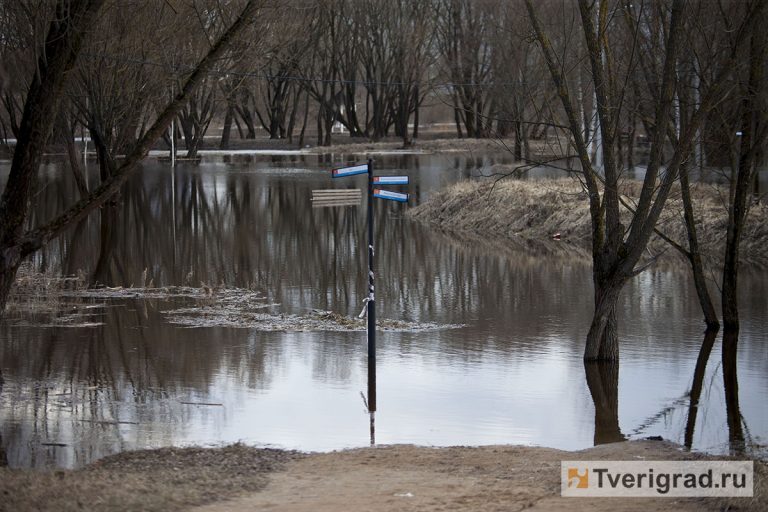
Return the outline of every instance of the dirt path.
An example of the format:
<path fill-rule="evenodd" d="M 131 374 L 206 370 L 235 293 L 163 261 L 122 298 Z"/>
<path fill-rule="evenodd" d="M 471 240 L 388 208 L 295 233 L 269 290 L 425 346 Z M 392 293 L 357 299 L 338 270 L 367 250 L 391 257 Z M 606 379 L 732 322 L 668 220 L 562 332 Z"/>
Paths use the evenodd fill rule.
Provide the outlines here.
<path fill-rule="evenodd" d="M 722 510 L 726 508 L 744 510 L 766 510 L 764 484 L 765 466 L 761 466 L 758 486 L 762 485 L 756 498 L 726 501 L 710 499 L 592 499 L 560 497 L 560 463 L 562 459 L 651 460 L 689 459 L 693 456 L 663 442 L 631 442 L 603 446 L 580 452 L 565 452 L 544 448 L 506 446 L 474 448 L 432 448 L 400 446 L 319 454 L 289 462 L 282 471 L 273 475 L 265 488 L 259 492 L 231 500 L 197 508 L 195 512 L 235 512 L 260 510 L 273 512 L 410 511 L 433 511 L 452 510 L 473 511 L 556 510 L 568 511 L 667 510 Z"/>
<path fill-rule="evenodd" d="M 634 441 L 601 446 L 580 452 L 565 452 L 547 448 L 511 446 L 436 448 L 405 446 L 390 446 L 317 454 L 307 454 L 234 445 L 222 448 L 169 448 L 123 453 L 100 460 L 80 470 L 38 472 L 0 468 L 0 512 L 53 511 L 60 512 L 107 511 L 282 512 L 441 511 L 445 510 L 474 512 L 531 510 L 554 511 L 768 510 L 768 465 L 755 462 L 755 497 L 738 499 L 593 499 L 560 497 L 560 464 L 562 460 L 667 460 L 707 458 L 682 451 L 678 446 L 656 441 Z"/>

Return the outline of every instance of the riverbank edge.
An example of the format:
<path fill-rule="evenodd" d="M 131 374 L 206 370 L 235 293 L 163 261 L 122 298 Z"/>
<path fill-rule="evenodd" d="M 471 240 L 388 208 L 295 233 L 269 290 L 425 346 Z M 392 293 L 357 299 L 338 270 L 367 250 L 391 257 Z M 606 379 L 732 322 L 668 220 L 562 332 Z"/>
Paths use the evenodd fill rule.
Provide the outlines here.
<path fill-rule="evenodd" d="M 377 142 L 363 138 L 335 138 L 330 146 L 323 146 L 310 143 L 300 146 L 296 143 L 290 143 L 285 139 L 270 139 L 265 137 L 232 140 L 227 149 L 221 149 L 215 140 L 207 139 L 199 149 L 197 159 L 202 156 L 246 155 L 251 154 L 278 155 L 325 155 L 342 154 L 355 155 L 420 154 L 443 153 L 448 154 L 511 155 L 510 149 L 515 142 L 511 139 L 477 138 L 458 138 L 454 135 L 438 134 L 414 140 L 409 146 L 403 146 L 402 140 L 392 137 Z M 531 141 L 530 148 L 532 155 L 551 158 L 560 153 L 561 144 L 550 141 Z M 170 158 L 170 149 L 163 143 L 158 143 L 152 148 L 147 157 L 165 159 Z M 45 154 L 48 158 L 59 156 L 66 159 L 66 150 L 62 145 L 52 144 L 47 147 Z M 0 141 L 0 160 L 11 160 L 14 144 L 5 144 Z M 187 150 L 182 147 L 177 149 L 177 158 L 183 162 L 186 158 Z M 97 157 L 90 144 L 87 152 L 90 159 Z"/>
<path fill-rule="evenodd" d="M 259 510 L 271 504 L 270 510 L 352 510 L 367 503 L 370 510 L 439 510 L 446 506 L 454 510 L 493 510 L 513 508 L 588 510 L 615 510 L 620 503 L 622 510 L 721 510 L 726 509 L 765 510 L 768 464 L 756 460 L 754 464 L 755 482 L 753 498 L 631 499 L 574 499 L 560 497 L 560 465 L 562 460 L 723 460 L 734 459 L 686 451 L 680 446 L 664 441 L 636 440 L 598 446 L 578 451 L 564 451 L 542 447 L 507 445 L 472 447 L 430 447 L 407 445 L 390 445 L 311 454 L 283 450 L 255 448 L 240 444 L 217 448 L 163 448 L 120 453 L 95 462 L 81 469 L 44 471 L 0 469 L 0 511 L 59 510 L 153 511 L 194 509 L 201 506 L 200 512 Z"/>
<path fill-rule="evenodd" d="M 522 249 L 586 262 L 590 261 L 591 229 L 588 199 L 584 190 L 575 178 L 562 178 L 530 180 L 508 179 L 501 180 L 482 178 L 462 181 L 448 186 L 433 194 L 425 201 L 405 212 L 407 217 L 460 237 L 496 246 L 507 245 L 513 250 Z M 703 260 L 712 270 L 722 267 L 728 213 L 722 202 L 724 189 L 718 185 L 699 183 L 692 186 L 697 222 L 697 232 Z M 763 220 L 768 217 L 768 205 L 755 202 L 750 210 L 744 230 L 740 252 L 741 263 L 753 268 L 768 268 L 768 225 Z M 672 194 L 657 225 L 659 230 L 682 246 L 687 247 L 687 233 L 682 214 L 682 202 L 678 192 Z M 649 252 L 663 261 L 674 262 L 684 268 L 687 264 L 681 253 L 654 234 L 648 245 Z M 626 180 L 621 191 L 629 204 L 636 200 L 642 185 L 640 181 Z M 630 212 L 623 207 L 622 222 L 627 227 L 631 220 Z"/>

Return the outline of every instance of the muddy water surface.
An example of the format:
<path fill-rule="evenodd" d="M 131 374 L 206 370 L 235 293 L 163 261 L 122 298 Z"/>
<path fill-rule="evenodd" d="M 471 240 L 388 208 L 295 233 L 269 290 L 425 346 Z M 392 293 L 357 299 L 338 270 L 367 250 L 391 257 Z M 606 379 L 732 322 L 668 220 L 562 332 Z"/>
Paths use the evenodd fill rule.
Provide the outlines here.
<path fill-rule="evenodd" d="M 0 367 L 5 381 L 0 394 L 0 443 L 5 461 L 13 467 L 76 467 L 116 451 L 159 446 L 237 442 L 309 450 L 327 450 L 368 445 L 371 441 L 370 421 L 362 396 L 366 391 L 366 339 L 362 331 L 265 331 L 250 324 L 240 327 L 173 323 L 172 310 L 206 306 L 218 289 L 253 290 L 268 305 L 270 315 L 308 315 L 315 309 L 355 317 L 360 311 L 365 289 L 365 216 L 362 208 L 312 209 L 309 200 L 313 188 L 364 187 L 364 177 L 331 181 L 327 169 L 353 156 L 279 156 L 206 157 L 199 165 L 181 164 L 173 172 L 167 163 L 149 162 L 125 190 L 117 204 L 91 217 L 33 259 L 34 266 L 54 274 L 81 275 L 112 287 L 188 287 L 200 289 L 204 298 L 126 296 L 61 298 L 56 316 L 76 314 L 66 325 L 19 312 L 0 324 Z M 376 211 L 378 316 L 415 323 L 462 324 L 463 328 L 378 334 L 378 409 L 375 419 L 375 442 L 435 445 L 533 444 L 574 450 L 617 439 L 659 436 L 700 449 L 723 454 L 742 443 L 760 451 L 768 436 L 768 273 L 746 271 L 743 281 L 743 325 L 738 346 L 735 403 L 733 373 L 724 382 L 720 338 L 714 339 L 706 367 L 696 363 L 704 338 L 698 304 L 686 270 L 667 265 L 647 271 L 627 286 L 621 300 L 621 368 L 585 368 L 581 358 L 591 307 L 590 267 L 575 250 L 524 243 L 518 246 L 482 245 L 438 232 L 404 218 L 404 205 L 380 202 Z M 445 184 L 489 168 L 489 159 L 433 155 L 376 156 L 380 174 L 409 174 L 414 205 Z M 46 166 L 36 218 L 49 218 L 71 201 L 75 192 L 63 167 L 54 161 Z M 699 397 L 698 408 L 691 408 L 691 391 Z M 0 171 L 7 176 L 8 162 L 1 162 Z"/>

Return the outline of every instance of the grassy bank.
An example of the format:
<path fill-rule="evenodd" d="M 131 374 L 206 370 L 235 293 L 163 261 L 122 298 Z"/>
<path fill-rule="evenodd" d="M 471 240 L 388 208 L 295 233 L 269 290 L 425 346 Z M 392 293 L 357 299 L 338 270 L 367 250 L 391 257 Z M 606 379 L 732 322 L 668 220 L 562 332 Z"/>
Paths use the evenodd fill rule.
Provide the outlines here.
<path fill-rule="evenodd" d="M 496 241 L 500 238 L 519 243 L 521 239 L 549 241 L 559 232 L 562 243 L 583 249 L 588 248 L 591 241 L 591 229 L 587 196 L 576 179 L 524 181 L 509 179 L 496 182 L 490 179 L 466 181 L 455 184 L 431 196 L 429 200 L 407 212 L 410 217 L 453 232 Z M 718 186 L 698 183 L 693 190 L 699 237 L 705 259 L 709 265 L 720 266 L 726 233 L 727 212 L 724 203 L 727 191 Z M 766 204 L 754 204 L 745 227 L 741 251 L 742 260 L 745 264 L 768 268 L 768 225 L 764 222 L 768 215 Z M 679 191 L 673 191 L 657 228 L 667 236 L 687 248 L 687 238 Z M 640 182 L 627 182 L 621 192 L 630 204 L 637 201 L 641 186 Z M 658 237 L 653 238 L 649 250 L 679 257 L 679 253 Z M 630 212 L 624 210 L 624 225 L 629 226 Z"/>

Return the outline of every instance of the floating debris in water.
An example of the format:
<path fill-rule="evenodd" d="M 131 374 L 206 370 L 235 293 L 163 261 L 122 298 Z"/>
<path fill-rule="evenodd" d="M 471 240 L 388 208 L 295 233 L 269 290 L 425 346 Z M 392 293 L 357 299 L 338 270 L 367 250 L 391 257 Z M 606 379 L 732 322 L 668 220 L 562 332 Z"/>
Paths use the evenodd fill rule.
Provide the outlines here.
<path fill-rule="evenodd" d="M 247 289 L 203 286 L 199 287 L 178 286 L 160 287 L 111 287 L 58 290 L 58 296 L 73 299 L 104 301 L 115 299 L 166 300 L 186 299 L 184 306 L 162 311 L 165 318 L 172 324 L 190 328 L 217 327 L 241 328 L 272 332 L 323 331 L 366 331 L 366 321 L 330 311 L 314 310 L 304 315 L 280 313 L 274 310 L 281 304 L 269 302 L 266 296 L 260 292 Z M 38 327 L 96 327 L 104 324 L 93 317 L 97 312 L 92 310 L 107 306 L 106 303 L 73 304 L 66 313 L 57 307 L 48 310 L 49 318 L 30 323 L 22 319 L 14 325 L 34 325 Z M 398 332 L 414 332 L 460 328 L 461 324 L 440 324 L 429 322 L 415 322 L 381 319 L 377 321 L 377 328 L 383 331 Z"/>
<path fill-rule="evenodd" d="M 219 327 L 242 328 L 271 332 L 276 331 L 290 332 L 313 331 L 366 331 L 366 321 L 329 311 L 315 310 L 306 315 L 282 314 L 272 314 L 234 309 L 218 304 L 207 306 L 176 309 L 164 312 L 169 316 L 169 323 L 192 328 L 209 327 Z M 462 324 L 440 324 L 429 322 L 410 322 L 382 319 L 377 322 L 377 328 L 382 331 L 399 332 L 416 332 L 434 330 L 462 328 Z"/>

